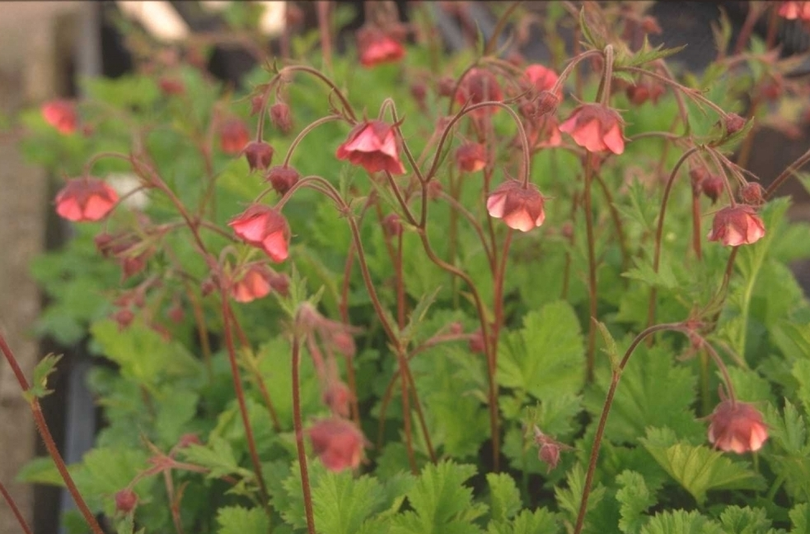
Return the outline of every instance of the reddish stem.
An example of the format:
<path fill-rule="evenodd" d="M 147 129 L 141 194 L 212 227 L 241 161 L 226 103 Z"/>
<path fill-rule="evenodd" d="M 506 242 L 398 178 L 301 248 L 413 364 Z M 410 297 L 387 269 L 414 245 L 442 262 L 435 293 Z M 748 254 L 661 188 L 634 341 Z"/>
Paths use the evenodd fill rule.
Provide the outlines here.
<path fill-rule="evenodd" d="M 297 452 L 299 463 L 308 532 L 310 534 L 316 534 L 310 485 L 308 473 L 307 460 L 304 445 L 304 437 L 301 413 L 300 396 L 300 378 L 299 374 L 300 364 L 300 343 L 297 334 L 293 336 L 292 345 L 292 384 L 293 418 Z"/>
<path fill-rule="evenodd" d="M 593 172 L 593 154 L 589 152 L 586 159 L 583 201 L 583 208 L 585 217 L 588 260 L 588 277 L 589 311 L 590 318 L 587 341 L 586 360 L 587 380 L 592 382 L 595 359 L 595 344 L 596 328 L 595 323 L 597 315 L 597 264 L 595 250 L 595 240 L 591 188 Z"/>
<path fill-rule="evenodd" d="M 72 478 L 51 434 L 37 398 L 33 396 L 29 401 L 29 406 L 32 412 L 37 429 L 68 490 L 77 506 L 94 534 L 104 534 L 103 530 L 81 495 Z M 28 393 L 30 389 L 28 382 L 23 373 L 13 352 L 7 343 L 5 337 L 0 332 L 0 349 L 3 353 L 20 387 L 24 393 Z"/>
<path fill-rule="evenodd" d="M 8 505 L 25 534 L 33 534 L 25 519 L 22 515 L 13 498 L 8 492 L 4 485 L 0 481 L 0 493 Z"/>

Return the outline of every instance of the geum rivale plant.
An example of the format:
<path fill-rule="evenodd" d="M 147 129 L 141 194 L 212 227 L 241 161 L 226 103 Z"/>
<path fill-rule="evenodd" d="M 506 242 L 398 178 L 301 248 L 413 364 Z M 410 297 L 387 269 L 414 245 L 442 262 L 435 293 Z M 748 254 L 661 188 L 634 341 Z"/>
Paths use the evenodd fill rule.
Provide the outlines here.
<path fill-rule="evenodd" d="M 478 52 L 444 57 L 426 10 L 411 27 L 398 23 L 385 2 L 369 6 L 368 23 L 357 34 L 356 57 L 332 58 L 326 4 L 320 5 L 322 69 L 307 65 L 307 37 L 291 40 L 301 57 L 274 61 L 250 76 L 251 91 L 234 101 L 195 66 L 140 49 L 146 67 L 128 78 L 87 82 L 88 100 L 48 102 L 29 122 L 31 155 L 69 176 L 54 200 L 60 217 L 79 223 L 75 240 L 34 267 L 54 302 L 41 321 L 40 331 L 75 344 L 89 326 L 91 351 L 116 364 L 97 368 L 89 379 L 107 419 L 95 449 L 69 470 L 51 445 L 52 458 L 27 466 L 23 479 L 66 483 L 93 533 L 104 530 L 94 514 L 102 511 L 119 531 L 374 533 L 717 532 L 803 532 L 810 518 L 806 424 L 810 400 L 810 308 L 785 264 L 810 254 L 807 226 L 786 223 L 787 201 L 773 194 L 810 159 L 806 152 L 764 188 L 744 165 L 757 121 L 771 117 L 766 106 L 740 107 L 739 98 L 779 75 L 783 66 L 765 44 L 747 34 L 701 76 L 675 77 L 666 59 L 678 51 L 649 47 L 645 35 L 659 30 L 643 4 L 549 5 L 546 21 L 533 20 L 518 4 L 503 7 L 498 32 L 512 22 L 518 36 L 527 24 L 569 24 L 578 36 L 575 48 L 545 66 L 502 55 L 495 33 Z M 17 372 L 48 444 L 53 444 L 38 406 L 53 357 L 39 365 L 33 387 Z M 785 2 L 754 14 L 789 17 Z M 717 31 L 719 49 L 728 50 L 730 32 Z M 799 98 L 808 91 L 795 85 L 780 98 Z M 5 341 L 0 347 L 14 367 L 16 359 Z M 552 32 L 550 50 L 566 50 Z M 135 184 L 123 192 L 122 175 Z"/>

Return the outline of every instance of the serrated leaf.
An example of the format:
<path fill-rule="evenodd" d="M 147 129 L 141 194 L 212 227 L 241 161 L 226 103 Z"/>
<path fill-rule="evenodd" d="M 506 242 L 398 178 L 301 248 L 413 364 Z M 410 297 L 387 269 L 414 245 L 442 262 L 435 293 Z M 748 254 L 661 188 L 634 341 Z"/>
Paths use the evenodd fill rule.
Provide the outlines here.
<path fill-rule="evenodd" d="M 683 510 L 677 510 L 658 513 L 650 519 L 649 523 L 642 528 L 641 534 L 723 534 L 722 528 L 715 522 L 707 518 L 696 511 L 687 512 Z"/>
<path fill-rule="evenodd" d="M 319 478 L 312 491 L 314 509 L 315 523 L 319 531 L 337 534 L 355 534 L 367 518 L 380 508 L 384 497 L 380 483 L 375 479 L 368 476 L 354 478 L 351 472 L 344 471 L 340 473 L 328 472 Z"/>
<path fill-rule="evenodd" d="M 238 464 L 231 445 L 224 439 L 213 434 L 206 445 L 201 445 L 193 444 L 183 449 L 181 453 L 186 461 L 209 469 L 208 478 L 218 478 L 229 475 L 236 474 L 245 474 L 245 470 L 241 469 Z M 247 475 L 253 474 L 248 470 Z"/>
<path fill-rule="evenodd" d="M 560 301 L 545 305 L 539 312 L 530 312 L 524 318 L 523 327 L 520 331 L 510 333 L 500 345 L 498 364 L 498 377 L 502 386 L 519 388 L 542 400 L 550 399 L 564 395 L 577 395 L 585 380 L 584 347 L 579 322 L 570 304 Z"/>
<path fill-rule="evenodd" d="M 621 518 L 619 522 L 619 529 L 626 534 L 637 534 L 648 519 L 642 514 L 657 502 L 652 491 L 648 488 L 642 475 L 634 471 L 624 470 L 616 479 L 621 487 L 616 493 L 616 498 L 619 502 Z"/>
<path fill-rule="evenodd" d="M 502 522 L 507 520 L 516 514 L 521 507 L 521 500 L 519 491 L 513 479 L 510 475 L 503 473 L 489 473 L 486 478 L 490 489 L 490 517 L 492 521 L 498 522 Z"/>
<path fill-rule="evenodd" d="M 55 371 L 56 367 L 62 356 L 60 355 L 48 354 L 40 360 L 34 368 L 31 386 L 25 393 L 26 398 L 30 400 L 34 398 L 41 398 L 46 396 L 54 391 L 47 388 L 47 382 L 49 375 Z"/>
<path fill-rule="evenodd" d="M 585 481 L 585 471 L 582 464 L 578 463 L 568 472 L 566 479 L 567 485 L 565 488 L 558 486 L 554 489 L 555 497 L 559 507 L 563 510 L 572 522 L 576 519 L 582 500 L 582 493 Z M 591 511 L 598 505 L 604 496 L 605 492 L 605 487 L 599 484 L 595 484 L 592 486 L 586 510 Z"/>
<path fill-rule="evenodd" d="M 50 456 L 46 456 L 33 459 L 25 464 L 18 472 L 16 476 L 16 481 L 34 484 L 43 484 L 57 486 L 64 486 L 64 481 Z"/>
<path fill-rule="evenodd" d="M 267 534 L 269 531 L 269 520 L 264 511 L 260 508 L 244 508 L 240 506 L 227 506 L 219 509 L 217 513 L 217 521 L 218 527 L 217 534 Z"/>
<path fill-rule="evenodd" d="M 633 258 L 636 266 L 623 273 L 622 276 L 628 278 L 642 281 L 653 287 L 659 287 L 667 289 L 672 289 L 678 286 L 678 282 L 670 264 L 666 258 L 662 258 L 657 273 L 650 261 L 639 258 Z"/>
<path fill-rule="evenodd" d="M 797 505 L 790 510 L 789 515 L 792 527 L 791 534 L 805 534 L 810 532 L 810 506 L 807 502 Z"/>
<path fill-rule="evenodd" d="M 656 446 L 649 438 L 642 438 L 640 441 L 657 462 L 685 489 L 693 496 L 700 506 L 705 502 L 707 492 L 716 489 L 760 489 L 764 486 L 762 478 L 750 469 L 748 463 L 732 461 L 721 452 L 713 450 L 705 446 L 694 446 L 684 443 L 678 443 L 669 447 Z"/>
<path fill-rule="evenodd" d="M 803 417 L 791 401 L 785 397 L 783 413 L 781 417 L 776 410 L 769 404 L 765 411 L 766 421 L 769 427 L 769 433 L 771 438 L 778 441 L 788 454 L 795 455 L 804 455 L 807 443 L 806 440 L 806 425 Z"/>
<path fill-rule="evenodd" d="M 753 509 L 749 507 L 729 506 L 721 513 L 720 518 L 723 528 L 724 534 L 768 534 L 771 525 L 771 521 L 767 519 L 765 510 L 758 508 Z"/>

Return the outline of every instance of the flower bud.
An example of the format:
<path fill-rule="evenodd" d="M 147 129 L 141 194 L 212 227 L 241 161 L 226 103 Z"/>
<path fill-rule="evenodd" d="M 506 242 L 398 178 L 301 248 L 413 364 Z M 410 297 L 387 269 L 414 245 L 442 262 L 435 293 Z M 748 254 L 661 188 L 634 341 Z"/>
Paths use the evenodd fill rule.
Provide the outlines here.
<path fill-rule="evenodd" d="M 185 91 L 185 87 L 182 81 L 172 78 L 162 77 L 158 83 L 160 89 L 163 94 L 167 96 L 176 95 L 182 95 Z"/>
<path fill-rule="evenodd" d="M 722 193 L 724 186 L 724 181 L 722 177 L 718 175 L 710 174 L 701 182 L 701 190 L 706 196 L 712 200 L 712 204 L 714 204 Z"/>
<path fill-rule="evenodd" d="M 740 196 L 743 202 L 750 205 L 760 205 L 764 203 L 764 190 L 758 183 L 750 182 L 740 189 Z"/>
<path fill-rule="evenodd" d="M 266 181 L 270 182 L 274 190 L 280 195 L 286 194 L 292 186 L 296 184 L 300 178 L 300 174 L 293 168 L 286 166 L 277 166 L 270 169 L 266 175 Z"/>
<path fill-rule="evenodd" d="M 329 407 L 333 414 L 343 417 L 348 417 L 350 414 L 352 395 L 347 385 L 340 381 L 335 380 L 323 391 L 322 400 L 327 407 Z"/>
<path fill-rule="evenodd" d="M 252 141 L 246 145 L 242 152 L 246 157 L 249 167 L 251 173 L 257 169 L 264 170 L 270 166 L 274 153 L 272 146 L 262 141 Z"/>
<path fill-rule="evenodd" d="M 285 102 L 277 102 L 271 106 L 269 112 L 272 123 L 285 135 L 291 131 L 292 127 L 292 120 L 290 108 Z"/>
<path fill-rule="evenodd" d="M 175 447 L 179 449 L 183 449 L 188 447 L 192 445 L 203 445 L 199 437 L 196 433 L 184 433 L 179 439 Z"/>
<path fill-rule="evenodd" d="M 398 215 L 392 212 L 383 219 L 383 229 L 387 237 L 397 237 L 402 234 L 403 229 L 401 221 Z"/>
<path fill-rule="evenodd" d="M 132 512 L 136 506 L 138 501 L 138 497 L 136 493 L 130 489 L 124 489 L 119 491 L 115 495 L 115 505 L 117 511 L 126 514 Z"/>
<path fill-rule="evenodd" d="M 444 76 L 439 79 L 437 86 L 437 91 L 439 96 L 446 97 L 452 96 L 456 85 L 456 81 L 452 78 L 448 76 Z"/>
<path fill-rule="evenodd" d="M 727 133 L 731 135 L 740 131 L 745 126 L 746 122 L 742 117 L 735 113 L 729 113 L 723 118 L 723 122 Z"/>

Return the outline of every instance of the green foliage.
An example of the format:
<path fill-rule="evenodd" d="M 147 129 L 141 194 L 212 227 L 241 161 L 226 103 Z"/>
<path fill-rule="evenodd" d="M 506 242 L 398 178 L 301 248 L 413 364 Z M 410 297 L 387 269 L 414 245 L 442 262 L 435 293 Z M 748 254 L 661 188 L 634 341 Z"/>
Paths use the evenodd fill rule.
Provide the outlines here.
<path fill-rule="evenodd" d="M 217 520 L 219 527 L 216 534 L 262 534 L 268 532 L 269 526 L 269 522 L 268 518 L 261 508 L 255 508 L 249 509 L 238 506 L 221 507 L 217 513 Z"/>

